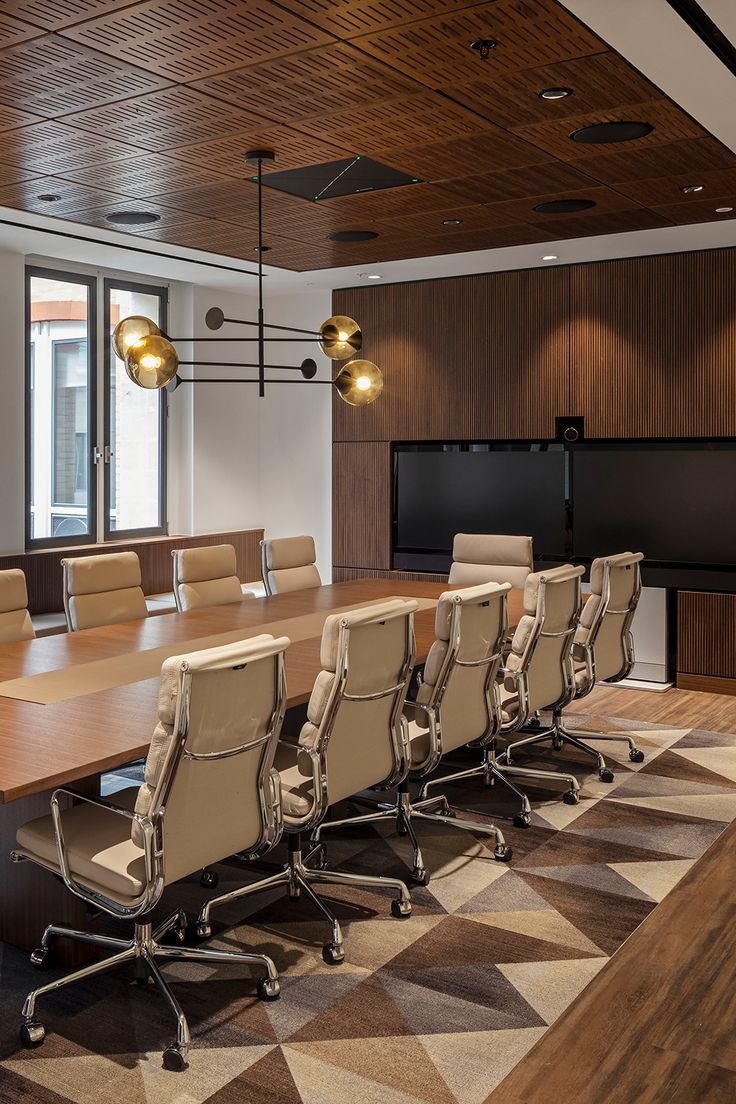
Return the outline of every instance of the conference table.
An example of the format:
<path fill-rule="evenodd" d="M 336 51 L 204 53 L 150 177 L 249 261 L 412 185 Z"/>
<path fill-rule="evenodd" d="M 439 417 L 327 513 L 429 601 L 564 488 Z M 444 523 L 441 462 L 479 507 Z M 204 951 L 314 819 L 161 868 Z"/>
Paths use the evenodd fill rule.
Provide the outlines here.
<path fill-rule="evenodd" d="M 433 641 L 436 600 L 447 584 L 392 579 L 361 579 L 184 613 L 171 613 L 117 625 L 57 635 L 0 647 L 0 940 L 26 948 L 34 947 L 47 921 L 80 923 L 80 906 L 57 880 L 30 864 L 12 864 L 9 858 L 18 825 L 33 817 L 48 813 L 50 793 L 56 786 L 70 786 L 82 794 L 99 794 L 99 775 L 146 755 L 157 716 L 158 675 L 164 658 L 265 633 L 288 636 L 292 642 L 286 654 L 287 709 L 307 703 L 320 665 L 320 640 L 324 621 L 330 614 L 394 597 L 416 598 L 420 605 L 415 618 L 417 662 L 424 660 Z M 514 625 L 522 613 L 522 592 L 509 591 L 509 622 Z"/>

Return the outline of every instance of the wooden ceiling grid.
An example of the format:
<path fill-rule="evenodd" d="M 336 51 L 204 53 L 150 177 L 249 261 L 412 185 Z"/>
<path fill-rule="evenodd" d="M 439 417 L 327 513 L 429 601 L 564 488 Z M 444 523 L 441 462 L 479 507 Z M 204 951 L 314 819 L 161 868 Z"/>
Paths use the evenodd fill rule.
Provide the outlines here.
<path fill-rule="evenodd" d="M 736 157 L 554 0 L 0 0 L 0 206 L 46 213 L 96 227 L 109 226 L 107 215 L 120 210 L 149 210 L 161 216 L 155 224 L 132 229 L 136 236 L 253 260 L 256 242 L 256 193 L 242 155 L 249 147 L 275 148 L 279 171 L 363 153 L 422 180 L 409 187 L 312 202 L 271 190 L 265 192 L 267 262 L 295 270 L 359 264 L 718 219 L 715 206 L 736 206 Z M 654 125 L 650 136 L 621 146 L 589 146 L 569 140 L 579 126 L 617 119 L 637 119 Z M 579 214 L 548 215 L 533 208 L 546 199 L 590 198 L 596 206 Z M 364 243 L 331 243 L 327 235 L 345 229 L 374 229 L 378 238 Z M 468 45 L 485 36 L 498 41 L 485 62 Z M 543 87 L 569 87 L 573 95 L 552 102 L 539 97 Z M 681 191 L 688 183 L 702 183 L 705 191 L 689 197 Z"/>

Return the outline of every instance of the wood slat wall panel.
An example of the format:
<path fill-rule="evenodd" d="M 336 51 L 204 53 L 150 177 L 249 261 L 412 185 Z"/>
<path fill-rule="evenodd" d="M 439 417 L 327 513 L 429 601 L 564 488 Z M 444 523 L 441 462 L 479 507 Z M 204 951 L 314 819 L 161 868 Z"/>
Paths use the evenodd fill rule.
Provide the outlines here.
<path fill-rule="evenodd" d="M 35 614 L 58 612 L 63 611 L 61 559 L 65 556 L 98 555 L 110 552 L 135 551 L 140 559 L 144 594 L 168 593 L 172 588 L 172 566 L 171 553 L 173 549 L 205 546 L 226 543 L 232 544 L 236 551 L 239 578 L 244 582 L 251 582 L 261 578 L 259 541 L 263 538 L 263 529 L 193 535 L 135 539 L 129 542 L 118 542 L 102 545 L 46 549 L 19 555 L 0 557 L 0 570 L 19 567 L 26 575 L 30 613 Z"/>
<path fill-rule="evenodd" d="M 343 568 L 335 567 L 333 571 L 333 583 L 357 580 L 368 578 L 394 579 L 398 581 L 414 581 L 446 583 L 449 576 L 440 574 L 421 573 L 387 570 L 352 568 Z"/>
<path fill-rule="evenodd" d="M 730 436 L 736 432 L 736 250 L 727 250 L 638 258 L 575 267 L 571 268 L 571 392 L 575 400 L 575 413 L 585 415 L 587 437 L 683 436 L 688 437 Z"/>
<path fill-rule="evenodd" d="M 388 442 L 333 443 L 333 495 L 335 506 L 333 513 L 333 563 L 342 567 L 389 568 L 391 551 L 391 450 Z"/>
<path fill-rule="evenodd" d="M 716 678 L 736 679 L 736 594 L 706 593 L 679 591 L 678 596 L 678 631 L 677 664 L 678 673 Z"/>

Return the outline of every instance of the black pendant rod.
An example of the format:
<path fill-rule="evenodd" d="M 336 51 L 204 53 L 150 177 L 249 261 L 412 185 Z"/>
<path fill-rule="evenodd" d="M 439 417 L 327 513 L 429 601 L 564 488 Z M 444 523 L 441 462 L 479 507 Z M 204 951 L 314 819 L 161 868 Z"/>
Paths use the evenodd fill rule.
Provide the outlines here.
<path fill-rule="evenodd" d="M 264 323 L 262 328 L 274 329 L 302 334 L 309 336 L 320 337 L 321 335 L 320 331 L 313 331 L 301 328 L 276 324 L 268 324 Z M 223 323 L 227 323 L 241 325 L 257 326 L 259 322 L 250 320 L 226 318 L 222 319 Z"/>
<path fill-rule="evenodd" d="M 208 367 L 218 367 L 257 368 L 259 369 L 264 368 L 276 370 L 295 371 L 302 371 L 302 365 L 287 366 L 285 365 L 263 364 L 260 362 L 214 362 L 179 360 L 179 366 Z"/>
<path fill-rule="evenodd" d="M 200 378 L 177 377 L 177 386 L 184 384 L 209 384 L 213 383 L 234 384 L 248 383 L 253 384 L 260 384 L 260 377 L 244 378 L 230 378 L 226 377 Z M 334 381 L 326 380 L 295 380 L 278 378 L 264 380 L 267 383 L 273 383 L 327 385 L 332 386 Z"/>
<path fill-rule="evenodd" d="M 180 337 L 182 336 L 173 337 L 166 335 L 169 341 L 174 342 L 198 342 L 202 341 L 215 342 L 229 342 L 233 343 L 242 342 L 251 342 L 258 341 L 258 336 L 234 337 L 224 337 L 220 336 L 204 337 Z M 272 338 L 266 337 L 265 341 L 296 342 L 294 343 L 303 342 L 305 338 L 292 338 L 288 337 L 280 338 Z M 266 324 L 265 328 L 268 328 Z"/>
<path fill-rule="evenodd" d="M 258 319 L 259 398 L 265 395 L 265 348 L 264 325 L 263 296 L 263 222 L 262 199 L 262 158 L 258 157 L 258 288 L 259 294 Z"/>

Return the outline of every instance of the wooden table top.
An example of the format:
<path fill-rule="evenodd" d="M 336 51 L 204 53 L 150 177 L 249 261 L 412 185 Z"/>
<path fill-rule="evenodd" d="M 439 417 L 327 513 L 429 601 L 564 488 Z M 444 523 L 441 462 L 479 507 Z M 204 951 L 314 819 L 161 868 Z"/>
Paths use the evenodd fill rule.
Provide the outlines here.
<path fill-rule="evenodd" d="M 47 705 L 0 696 L 0 802 L 5 803 L 120 766 L 146 754 L 156 720 L 158 679 L 147 680 Z M 169 614 L 138 621 L 0 647 L 0 682 L 173 644 L 186 651 L 188 641 L 238 629 L 268 631 L 271 623 L 394 596 L 437 598 L 447 585 L 382 579 L 366 579 L 179 614 Z M 289 708 L 307 702 L 319 667 L 320 636 L 292 644 L 285 657 Z M 416 616 L 417 660 L 424 659 L 434 638 L 434 611 L 421 609 Z M 509 591 L 509 620 L 513 625 L 521 615 L 521 591 Z"/>

